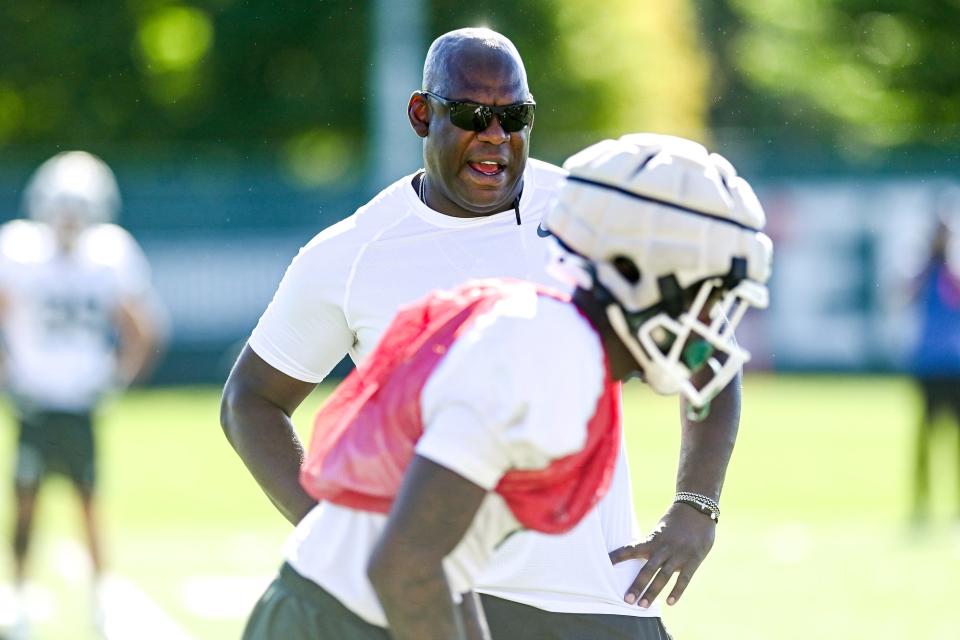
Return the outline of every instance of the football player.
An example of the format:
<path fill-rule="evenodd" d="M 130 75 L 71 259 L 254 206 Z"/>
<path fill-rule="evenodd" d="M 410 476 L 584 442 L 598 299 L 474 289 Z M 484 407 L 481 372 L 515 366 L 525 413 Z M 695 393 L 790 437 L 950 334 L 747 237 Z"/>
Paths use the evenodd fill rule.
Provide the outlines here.
<path fill-rule="evenodd" d="M 449 291 L 438 291 L 401 310 L 370 357 L 338 387 L 317 416 L 310 450 L 301 472 L 301 483 L 319 503 L 299 524 L 288 545 L 288 562 L 255 608 L 243 638 L 387 638 L 421 640 L 483 637 L 482 615 L 464 622 L 454 599 L 471 589 L 496 547 L 522 528 L 555 535 L 574 528 L 610 487 L 620 447 L 620 382 L 636 373 L 660 394 L 681 394 L 691 406 L 706 413 L 712 399 L 734 379 L 749 356 L 734 340 L 734 330 L 749 307 L 765 308 L 772 253 L 762 209 L 749 186 L 725 159 L 688 140 L 640 133 L 594 145 L 567 160 L 568 177 L 544 223 L 556 246 L 553 268 L 576 287 L 571 297 L 519 279 L 475 280 Z M 674 501 L 688 516 L 716 524 L 720 508 L 709 496 L 682 490 Z M 679 598 L 696 566 L 663 566 L 665 576 L 681 573 L 670 597 Z M 606 548 L 580 550 L 606 558 Z"/>
<path fill-rule="evenodd" d="M 563 169 L 528 156 L 537 109 L 521 56 L 507 37 L 488 29 L 460 29 L 438 36 L 426 55 L 421 88 L 411 94 L 406 110 L 412 130 L 423 142 L 423 169 L 394 181 L 350 216 L 320 232 L 294 259 L 225 384 L 220 421 L 231 444 L 280 513 L 296 524 L 317 504 L 297 480 L 305 452 L 289 418 L 302 401 L 345 355 L 360 364 L 369 356 L 399 309 L 438 288 L 452 288 L 471 278 L 515 277 L 571 291 L 547 272 L 549 237 L 540 224 L 565 177 Z M 535 627 L 542 638 L 593 640 L 599 637 L 658 638 L 664 634 L 657 597 L 658 568 L 697 565 L 710 550 L 714 535 L 713 526 L 669 504 L 661 517 L 646 514 L 657 525 L 646 537 L 635 517 L 625 446 L 623 442 L 609 492 L 578 526 L 563 535 L 543 535 L 530 531 L 509 537 L 477 585 L 494 638 L 512 639 Z M 696 491 L 718 501 L 739 422 L 740 390 L 737 377 L 713 401 L 703 429 L 689 423 L 685 400 L 680 400 L 681 448 L 676 481 L 678 489 Z M 310 574 L 310 564 L 288 556 L 294 568 L 322 586 L 326 576 Z M 616 564 L 594 549 L 616 553 Z M 319 543 L 325 532 L 314 530 Z"/>
<path fill-rule="evenodd" d="M 144 371 L 155 350 L 158 328 L 148 266 L 140 247 L 128 232 L 112 222 L 121 204 L 114 174 L 101 159 L 80 150 L 55 155 L 37 169 L 26 189 L 24 203 L 28 219 L 14 220 L 0 228 L 0 329 L 3 338 L 2 375 L 19 423 L 15 477 L 16 513 L 13 546 L 15 591 L 22 596 L 38 492 L 44 479 L 53 473 L 65 474 L 76 490 L 82 509 L 83 525 L 95 583 L 104 571 L 95 497 L 96 482 L 94 412 L 107 393 L 126 387 Z M 27 625 L 22 605 L 20 627 Z"/>

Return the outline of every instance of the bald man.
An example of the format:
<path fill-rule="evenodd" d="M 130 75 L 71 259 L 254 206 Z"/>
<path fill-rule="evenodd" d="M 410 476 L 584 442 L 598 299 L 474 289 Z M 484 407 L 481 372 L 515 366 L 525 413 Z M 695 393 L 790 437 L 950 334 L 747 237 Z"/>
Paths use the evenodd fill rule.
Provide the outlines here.
<path fill-rule="evenodd" d="M 407 112 L 412 129 L 423 141 L 424 168 L 391 184 L 352 215 L 319 233 L 296 256 L 232 371 L 222 395 L 221 422 L 228 439 L 274 504 L 297 527 L 285 551 L 285 564 L 248 627 L 248 638 L 387 638 L 377 616 L 349 605 L 367 599 L 371 589 L 363 566 L 349 566 L 355 559 L 332 555 L 338 532 L 317 525 L 328 505 L 316 503 L 299 484 L 298 476 L 304 453 L 289 416 L 345 354 L 361 363 L 372 351 L 399 308 L 436 289 L 449 288 L 474 277 L 512 277 L 570 290 L 547 273 L 548 247 L 540 221 L 566 174 L 561 168 L 527 157 L 536 108 L 520 54 L 506 37 L 486 29 L 462 29 L 442 35 L 431 46 L 425 62 L 422 88 L 411 95 Z M 532 637 L 548 639 L 664 638 L 655 598 L 675 573 L 680 574 L 669 601 L 675 601 L 712 545 L 715 524 L 706 518 L 691 518 L 671 504 L 654 533 L 643 541 L 635 520 L 625 454 L 622 445 L 609 493 L 572 532 L 557 537 L 522 531 L 505 540 L 478 584 L 493 639 Z M 714 402 L 708 424 L 684 425 L 678 488 L 717 500 L 738 424 L 739 386 L 736 380 Z M 707 470 L 694 484 L 689 482 L 692 469 Z"/>

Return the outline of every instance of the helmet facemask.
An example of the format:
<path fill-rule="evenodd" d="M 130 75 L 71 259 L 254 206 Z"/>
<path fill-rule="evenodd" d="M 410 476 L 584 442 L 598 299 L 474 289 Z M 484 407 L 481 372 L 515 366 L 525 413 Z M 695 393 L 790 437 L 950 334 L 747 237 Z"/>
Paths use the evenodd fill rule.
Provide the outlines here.
<path fill-rule="evenodd" d="M 544 221 L 556 240 L 551 271 L 592 295 L 647 382 L 658 394 L 681 394 L 693 408 L 705 415 L 711 399 L 729 384 L 750 357 L 734 340 L 735 331 L 749 307 L 766 308 L 773 249 L 769 237 L 762 233 L 766 217 L 752 189 L 727 160 L 692 141 L 653 134 L 636 134 L 597 143 L 573 156 L 563 165 L 571 172 Z"/>
<path fill-rule="evenodd" d="M 646 311 L 629 313 L 619 303 L 611 302 L 606 308 L 607 319 L 619 338 L 640 366 L 643 378 L 657 394 L 681 394 L 699 415 L 705 415 L 711 400 L 727 386 L 750 358 L 750 354 L 736 343 L 735 330 L 749 307 L 764 308 L 767 303 L 767 288 L 745 280 L 730 290 L 725 290 L 723 278 L 711 278 L 684 291 L 684 297 L 693 299 L 679 314 L 673 315 L 668 311 L 669 303 L 664 303 Z"/>
<path fill-rule="evenodd" d="M 660 279 L 661 302 L 646 309 L 629 311 L 597 276 L 598 265 L 564 246 L 560 238 L 554 238 L 549 271 L 556 277 L 592 293 L 605 310 L 606 317 L 617 336 L 639 365 L 638 374 L 656 392 L 664 395 L 679 394 L 687 400 L 692 410 L 688 417 L 700 420 L 709 413 L 710 401 L 725 388 L 750 359 L 750 354 L 735 341 L 735 330 L 750 307 L 765 308 L 768 303 L 768 291 L 766 287 L 746 279 L 743 260 L 735 258 L 729 274 L 706 279 L 682 290 L 671 275 Z"/>

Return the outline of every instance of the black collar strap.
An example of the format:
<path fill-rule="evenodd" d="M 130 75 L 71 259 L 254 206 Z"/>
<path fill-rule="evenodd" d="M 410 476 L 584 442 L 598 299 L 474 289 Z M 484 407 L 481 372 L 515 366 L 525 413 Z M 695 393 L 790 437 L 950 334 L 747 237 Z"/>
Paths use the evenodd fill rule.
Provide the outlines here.
<path fill-rule="evenodd" d="M 426 172 L 425 171 L 420 174 L 420 182 L 417 190 L 419 199 L 425 206 L 429 207 L 426 200 L 425 183 Z M 520 202 L 522 195 L 522 189 L 513 202 L 513 206 L 515 213 L 516 223 L 519 227 L 521 224 L 521 219 L 519 210 Z"/>

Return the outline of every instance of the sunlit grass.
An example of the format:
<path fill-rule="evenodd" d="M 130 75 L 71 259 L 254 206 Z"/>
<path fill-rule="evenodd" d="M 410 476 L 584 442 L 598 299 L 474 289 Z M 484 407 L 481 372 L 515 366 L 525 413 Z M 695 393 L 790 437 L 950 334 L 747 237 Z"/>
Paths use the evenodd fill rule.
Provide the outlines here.
<path fill-rule="evenodd" d="M 908 473 L 917 398 L 907 381 L 883 378 L 836 378 L 752 377 L 745 382 L 742 428 L 724 492 L 717 544 L 678 606 L 664 608 L 667 625 L 678 639 L 901 638 L 954 638 L 960 625 L 960 531 L 957 527 L 956 439 L 946 432 L 938 450 L 932 523 L 922 530 L 908 527 Z M 248 604 L 277 567 L 288 526 L 269 504 L 222 436 L 218 422 L 218 389 L 137 390 L 110 406 L 103 414 L 101 475 L 111 571 L 137 584 L 195 639 L 237 639 Z M 44 493 L 35 558 L 35 583 L 47 590 L 54 607 L 49 618 L 37 625 L 38 639 L 85 639 L 90 620 L 86 583 L 71 564 L 63 540 L 79 539 L 77 515 L 68 486 L 57 481 Z M 627 427 L 635 498 L 642 528 L 652 527 L 672 497 L 678 439 L 676 399 L 657 397 L 632 382 L 625 389 Z M 0 429 L 0 478 L 10 478 L 14 429 Z M 322 394 L 315 394 L 295 417 L 303 432 Z M 13 507 L 7 490 L 0 497 L 4 533 Z M 0 566 L 10 566 L 5 544 Z"/>

